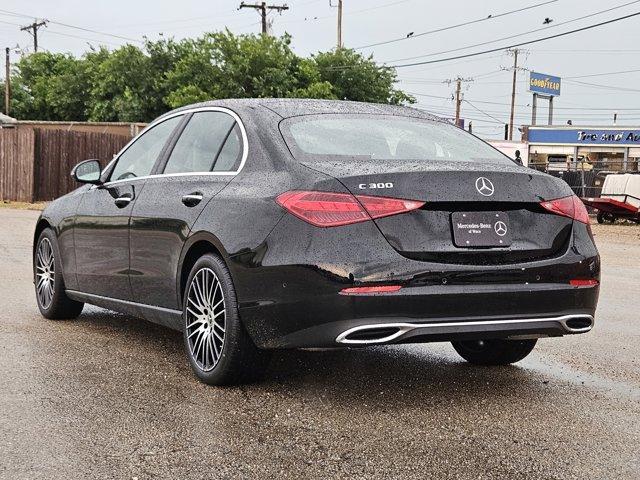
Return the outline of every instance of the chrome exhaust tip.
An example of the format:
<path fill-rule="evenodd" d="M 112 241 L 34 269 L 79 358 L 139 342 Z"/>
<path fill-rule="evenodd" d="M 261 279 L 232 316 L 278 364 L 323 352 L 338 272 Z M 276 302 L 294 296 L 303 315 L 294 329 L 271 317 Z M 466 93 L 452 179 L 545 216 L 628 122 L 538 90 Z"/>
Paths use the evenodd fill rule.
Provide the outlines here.
<path fill-rule="evenodd" d="M 594 318 L 589 315 L 571 315 L 566 318 L 562 320 L 562 324 L 566 331 L 570 333 L 582 333 L 590 331 L 594 325 Z"/>
<path fill-rule="evenodd" d="M 408 331 L 412 329 L 402 324 L 382 324 L 380 325 L 368 325 L 352 328 L 340 334 L 336 339 L 336 343 L 351 344 L 361 344 L 359 345 L 369 344 L 388 343 L 398 338 Z"/>
<path fill-rule="evenodd" d="M 512 336 L 517 336 L 516 330 L 530 330 L 525 334 L 533 338 L 549 335 L 547 324 L 554 330 L 568 334 L 575 334 L 589 332 L 594 326 L 594 317 L 586 314 L 573 314 L 554 317 L 532 318 L 523 318 L 492 320 L 460 321 L 412 323 L 387 323 L 362 325 L 351 328 L 338 335 L 335 340 L 337 344 L 357 345 L 380 344 L 390 343 L 408 334 L 407 336 L 436 334 L 436 335 L 464 333 L 486 333 L 515 330 Z M 541 333 L 536 333 L 537 329 Z"/>

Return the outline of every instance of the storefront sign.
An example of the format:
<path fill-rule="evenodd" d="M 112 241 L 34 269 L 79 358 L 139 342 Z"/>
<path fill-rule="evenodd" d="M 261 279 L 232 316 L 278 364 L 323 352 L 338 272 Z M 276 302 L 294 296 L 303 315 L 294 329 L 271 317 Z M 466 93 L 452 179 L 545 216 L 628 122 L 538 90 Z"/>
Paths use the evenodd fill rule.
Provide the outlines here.
<path fill-rule="evenodd" d="M 560 77 L 553 76 L 531 71 L 530 74 L 529 89 L 531 92 L 549 96 L 559 96 L 560 94 L 561 81 Z"/>
<path fill-rule="evenodd" d="M 563 129 L 529 128 L 528 137 L 529 143 L 559 144 L 582 145 L 640 145 L 640 130 L 636 129 Z"/>

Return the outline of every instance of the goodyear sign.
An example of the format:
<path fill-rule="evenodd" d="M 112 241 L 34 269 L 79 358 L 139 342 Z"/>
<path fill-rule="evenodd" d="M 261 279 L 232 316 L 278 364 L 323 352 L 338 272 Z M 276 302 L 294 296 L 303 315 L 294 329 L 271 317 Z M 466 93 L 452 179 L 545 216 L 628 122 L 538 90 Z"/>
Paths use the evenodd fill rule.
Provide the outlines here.
<path fill-rule="evenodd" d="M 549 96 L 560 96 L 561 78 L 532 71 L 530 72 L 529 89 L 531 92 Z"/>

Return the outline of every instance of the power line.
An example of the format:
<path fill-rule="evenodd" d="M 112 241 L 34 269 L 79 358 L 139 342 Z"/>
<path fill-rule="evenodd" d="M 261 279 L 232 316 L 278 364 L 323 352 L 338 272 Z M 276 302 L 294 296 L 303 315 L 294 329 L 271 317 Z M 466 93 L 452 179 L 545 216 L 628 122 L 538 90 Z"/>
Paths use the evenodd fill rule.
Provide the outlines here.
<path fill-rule="evenodd" d="M 390 65 L 388 66 L 392 68 L 400 68 L 438 63 L 481 55 L 514 48 L 522 46 L 536 43 L 573 34 L 624 20 L 640 15 L 640 12 L 636 12 L 624 16 L 572 30 L 553 35 L 532 40 L 495 48 L 487 50 L 440 59 L 418 62 L 404 64 Z"/>
<path fill-rule="evenodd" d="M 591 74 L 576 76 L 571 76 L 561 77 L 564 79 L 569 79 L 584 78 L 604 76 L 623 74 L 640 72 L 640 69 L 631 69 L 633 70 L 618 71 L 610 72 L 606 72 Z"/>
<path fill-rule="evenodd" d="M 80 39 L 90 42 L 100 43 L 115 46 L 120 46 L 123 44 L 118 44 L 110 42 L 103 40 L 99 40 L 70 34 L 53 30 L 47 29 L 47 34 L 51 34 L 73 38 Z M 16 26 L 20 27 L 22 25 L 17 23 L 0 20 L 0 24 L 4 24 Z"/>
<path fill-rule="evenodd" d="M 49 23 L 61 26 L 68 28 L 75 29 L 88 32 L 120 39 L 123 40 L 130 41 L 143 44 L 144 42 L 138 39 L 132 38 L 91 29 L 69 24 L 48 19 L 46 21 Z M 33 16 L 21 13 L 0 9 L 0 12 L 8 15 L 27 18 L 33 18 Z"/>
<path fill-rule="evenodd" d="M 464 101 L 470 105 L 473 108 L 482 114 L 494 120 L 499 122 L 504 123 L 504 122 L 497 118 L 484 111 L 477 107 L 471 102 L 465 99 Z"/>
<path fill-rule="evenodd" d="M 414 38 L 458 28 L 498 18 L 520 12 L 557 2 L 559 0 L 550 0 L 544 2 L 532 5 L 514 10 L 473 20 L 457 24 L 411 35 L 408 38 L 407 36 L 379 42 L 353 48 L 356 50 L 368 48 L 376 46 L 384 45 Z"/>
<path fill-rule="evenodd" d="M 396 1 L 380 5 L 365 8 L 354 10 L 345 10 L 344 13 L 349 14 L 363 13 L 376 10 L 403 3 L 406 3 L 414 0 L 396 0 Z M 298 23 L 303 22 L 329 19 L 335 17 L 332 15 L 325 15 L 323 16 L 315 16 L 310 18 L 306 17 L 302 19 L 298 19 L 288 20 L 280 23 L 287 24 Z"/>
<path fill-rule="evenodd" d="M 636 89 L 624 87 L 615 86 L 599 84 L 587 82 L 584 82 L 576 80 L 566 80 L 570 83 L 582 85 L 599 88 L 608 90 L 612 90 L 618 92 L 622 91 L 625 92 L 640 92 L 640 89 Z"/>
<path fill-rule="evenodd" d="M 490 44 L 505 40 L 516 38 L 546 30 L 551 28 L 555 28 L 599 15 L 634 4 L 640 3 L 640 0 L 634 0 L 634 1 L 623 4 L 603 10 L 579 17 L 574 18 L 548 27 L 544 27 L 499 38 L 483 42 L 447 50 L 420 55 L 395 59 L 386 61 L 385 63 L 393 62 L 397 62 L 433 56 L 460 51 Z"/>
<path fill-rule="evenodd" d="M 578 111 L 583 110 L 591 111 L 595 110 L 610 111 L 629 111 L 633 112 L 636 111 L 640 113 L 640 107 L 590 107 L 554 107 L 554 109 L 561 110 L 569 110 L 573 111 L 578 110 Z M 453 100 L 451 96 L 441 96 L 410 91 L 405 92 L 413 96 L 439 99 Z M 508 107 L 508 102 L 498 102 L 474 99 L 473 102 L 481 104 L 503 106 Z M 516 104 L 517 107 L 522 108 L 529 108 L 531 105 Z M 501 112 L 493 112 L 496 113 L 503 113 Z"/>
<path fill-rule="evenodd" d="M 48 29 L 46 34 L 51 34 L 61 36 L 78 39 L 84 40 L 88 42 L 91 42 L 119 47 L 123 45 L 123 44 L 114 43 L 109 41 L 101 40 L 80 36 L 66 33 Z"/>

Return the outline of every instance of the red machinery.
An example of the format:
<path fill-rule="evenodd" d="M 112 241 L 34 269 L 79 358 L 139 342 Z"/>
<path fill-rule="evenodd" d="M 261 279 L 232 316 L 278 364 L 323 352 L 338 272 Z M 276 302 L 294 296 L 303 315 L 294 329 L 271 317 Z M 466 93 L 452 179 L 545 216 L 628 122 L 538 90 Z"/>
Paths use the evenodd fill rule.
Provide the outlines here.
<path fill-rule="evenodd" d="M 608 222 L 612 223 L 619 218 L 625 218 L 640 223 L 640 209 L 629 202 L 629 200 L 635 200 L 640 202 L 640 198 L 625 194 L 611 195 L 609 197 L 589 198 L 582 198 L 583 203 L 587 206 L 597 210 L 597 219 L 598 223 Z"/>

